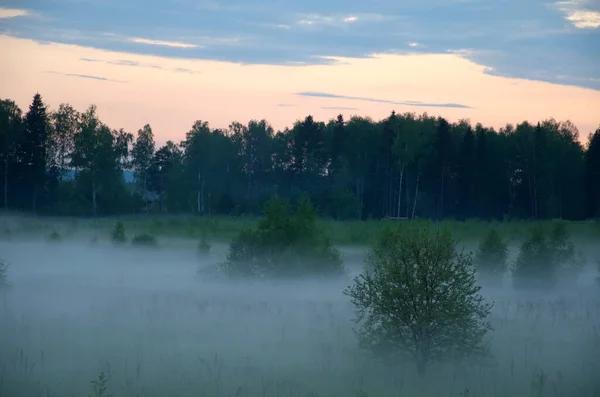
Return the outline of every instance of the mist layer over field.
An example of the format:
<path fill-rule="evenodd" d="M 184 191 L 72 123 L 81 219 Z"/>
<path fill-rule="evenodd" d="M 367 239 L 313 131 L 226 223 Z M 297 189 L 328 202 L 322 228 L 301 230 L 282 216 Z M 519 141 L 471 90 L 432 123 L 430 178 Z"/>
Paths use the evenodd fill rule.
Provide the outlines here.
<path fill-rule="evenodd" d="M 246 282 L 216 281 L 197 275 L 198 266 L 223 261 L 225 246 L 214 249 L 208 258 L 199 258 L 192 242 L 179 241 L 177 248 L 144 249 L 66 241 L 55 243 L 13 240 L 0 242 L 1 257 L 10 264 L 8 275 L 13 285 L 0 308 L 0 396 L 93 396 L 91 381 L 105 373 L 109 392 L 114 396 L 512 396 L 554 396 L 579 397 L 600 395 L 600 293 L 591 269 L 552 294 L 513 292 L 508 282 L 503 289 L 483 289 L 484 295 L 495 302 L 492 317 L 492 360 L 467 367 L 449 365 L 431 368 L 424 381 L 418 378 L 412 362 L 380 362 L 361 350 L 352 328 L 353 307 L 342 291 L 362 269 L 362 248 L 343 249 L 348 276 L 325 280 Z"/>

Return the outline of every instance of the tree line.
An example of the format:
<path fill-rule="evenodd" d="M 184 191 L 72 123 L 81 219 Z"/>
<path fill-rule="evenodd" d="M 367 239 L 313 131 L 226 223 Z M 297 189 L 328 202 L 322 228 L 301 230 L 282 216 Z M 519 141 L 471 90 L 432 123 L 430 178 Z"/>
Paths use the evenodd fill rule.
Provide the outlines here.
<path fill-rule="evenodd" d="M 111 128 L 99 120 L 94 104 L 82 113 L 65 103 L 50 111 L 38 92 L 25 114 L 11 99 L 0 100 L 0 169 L 2 177 L 1 205 L 4 209 L 56 215 L 95 216 L 143 212 L 213 214 L 257 214 L 273 195 L 294 201 L 306 195 L 322 215 L 338 219 L 396 218 L 463 219 L 583 219 L 600 217 L 600 127 L 588 137 L 586 146 L 581 144 L 577 128 L 569 121 L 544 120 L 537 123 L 508 124 L 498 130 L 464 120 L 452 123 L 442 117 L 393 112 L 383 120 L 354 116 L 347 120 L 341 115 L 327 122 L 315 121 L 311 115 L 295 122 L 292 127 L 276 132 L 266 120 L 252 120 L 246 124 L 234 122 L 224 129 L 212 129 L 207 121 L 197 120 L 180 143 L 170 141 L 157 149 L 151 125 L 145 125 L 136 134 Z"/>

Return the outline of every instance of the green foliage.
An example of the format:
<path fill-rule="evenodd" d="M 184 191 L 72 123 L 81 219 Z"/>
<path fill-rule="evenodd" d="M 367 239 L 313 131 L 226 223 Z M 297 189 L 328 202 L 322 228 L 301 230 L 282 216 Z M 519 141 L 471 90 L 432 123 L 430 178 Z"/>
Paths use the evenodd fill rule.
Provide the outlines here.
<path fill-rule="evenodd" d="M 480 243 L 475 259 L 476 266 L 481 275 L 486 282 L 498 282 L 507 269 L 508 248 L 506 243 L 495 229 L 491 229 Z"/>
<path fill-rule="evenodd" d="M 111 239 L 113 243 L 125 243 L 127 240 L 125 233 L 125 231 L 124 224 L 120 221 L 115 224 L 115 225 L 111 233 Z"/>
<path fill-rule="evenodd" d="M 89 395 L 89 397 L 111 397 L 112 395 L 108 390 L 108 376 L 103 370 L 97 378 L 91 381 L 92 389 L 92 394 Z"/>
<path fill-rule="evenodd" d="M 55 230 L 53 230 L 48 237 L 47 240 L 51 242 L 58 242 L 62 240 L 62 236 Z"/>
<path fill-rule="evenodd" d="M 133 245 L 145 246 L 154 247 L 158 246 L 158 242 L 156 238 L 152 235 L 146 233 L 142 233 L 134 236 L 131 242 L 132 242 Z"/>
<path fill-rule="evenodd" d="M 10 287 L 12 285 L 11 284 L 8 278 L 8 271 L 9 267 L 7 263 L 1 258 L 0 259 L 0 290 L 6 289 Z"/>
<path fill-rule="evenodd" d="M 572 266 L 575 258 L 575 248 L 573 242 L 570 241 L 570 237 L 566 227 L 566 222 L 554 222 L 552 228 L 549 234 L 549 246 L 554 253 L 556 262 L 560 266 L 567 267 Z"/>
<path fill-rule="evenodd" d="M 201 235 L 201 238 L 198 244 L 198 252 L 203 255 L 205 255 L 209 254 L 211 249 L 211 245 L 207 237 L 207 235 L 204 229 Z"/>
<path fill-rule="evenodd" d="M 276 133 L 266 120 L 251 120 L 245 126 L 234 121 L 227 129 L 212 128 L 207 121 L 196 120 L 181 142 L 171 141 L 156 149 L 151 125 L 147 124 L 138 131 L 137 138 L 121 129 L 113 129 L 100 121 L 95 104 L 81 113 L 68 104 L 61 104 L 56 111 L 48 113 L 40 95 L 36 93 L 26 117 L 13 100 L 0 100 L 0 177 L 0 206 L 9 209 L 43 211 L 49 214 L 72 215 L 139 213 L 142 208 L 163 213 L 230 214 L 257 214 L 275 191 L 292 201 L 304 191 L 325 216 L 337 219 L 380 219 L 392 216 L 409 218 L 550 219 L 559 217 L 572 220 L 599 217 L 600 210 L 600 129 L 590 136 L 589 145 L 584 148 L 573 123 L 547 119 L 535 125 L 525 122 L 497 130 L 461 120 L 454 123 L 427 114 L 395 113 L 379 121 L 357 116 L 320 122 L 309 116 Z M 510 186 L 511 195 L 506 194 L 506 186 Z"/>
<path fill-rule="evenodd" d="M 532 378 L 531 388 L 534 393 L 535 397 L 541 397 L 545 396 L 546 388 L 548 382 L 548 378 L 546 374 L 543 370 L 536 369 L 536 370 Z"/>
<path fill-rule="evenodd" d="M 549 233 L 540 225 L 536 225 L 530 230 L 530 234 L 526 240 L 521 244 L 518 256 L 513 271 L 514 282 L 516 287 L 549 288 L 555 285 L 560 270 L 574 267 L 575 252 L 573 243 L 569 240 L 569 236 L 564 223 L 554 223 Z"/>
<path fill-rule="evenodd" d="M 426 227 L 400 226 L 394 229 L 388 228 L 384 229 L 368 254 L 367 259 L 373 270 L 356 277 L 344 293 L 350 297 L 356 309 L 356 322 L 359 326 L 358 333 L 362 346 L 381 354 L 399 353 L 413 359 L 420 374 L 424 374 L 430 363 L 447 359 L 459 360 L 485 356 L 487 351 L 484 339 L 491 327 L 487 322 L 491 307 L 479 293 L 480 287 L 476 285 L 473 255 L 457 251 L 455 242 L 449 232 L 430 233 Z"/>
<path fill-rule="evenodd" d="M 285 276 L 309 274 L 340 274 L 343 270 L 343 264 L 338 250 L 333 247 L 328 237 L 318 228 L 315 210 L 310 202 L 306 197 L 302 196 L 294 208 L 288 202 L 277 197 L 272 198 L 266 207 L 264 218 L 260 221 L 256 230 L 247 229 L 241 231 L 237 237 L 231 242 L 226 262 L 222 265 L 222 269 L 230 275 L 259 276 Z"/>

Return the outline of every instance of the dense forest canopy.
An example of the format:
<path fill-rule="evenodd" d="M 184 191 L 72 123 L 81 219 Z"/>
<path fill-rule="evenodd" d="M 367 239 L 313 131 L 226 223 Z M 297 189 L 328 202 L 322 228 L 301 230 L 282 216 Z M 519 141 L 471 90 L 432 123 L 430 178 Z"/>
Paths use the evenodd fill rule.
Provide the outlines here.
<path fill-rule="evenodd" d="M 600 127 L 589 135 L 587 145 L 581 145 L 577 128 L 569 121 L 544 120 L 537 123 L 508 124 L 499 131 L 463 120 L 453 124 L 441 117 L 394 112 L 381 121 L 355 116 L 347 120 L 341 115 L 327 123 L 315 120 L 310 116 L 295 122 L 292 128 L 275 132 L 267 121 L 234 122 L 226 129 L 212 129 L 206 121 L 197 120 L 180 143 L 170 141 L 157 149 L 151 127 L 145 124 L 136 134 L 110 128 L 99 120 L 93 105 L 81 113 L 67 103 L 51 112 L 37 93 L 26 114 L 10 99 L 0 100 L 0 171 L 2 183 L 0 202 L 4 209 L 56 215 L 104 215 L 132 213 L 258 214 L 267 200 L 275 194 L 293 201 L 306 193 L 321 215 L 338 219 L 394 218 L 567 219 L 600 218 Z"/>

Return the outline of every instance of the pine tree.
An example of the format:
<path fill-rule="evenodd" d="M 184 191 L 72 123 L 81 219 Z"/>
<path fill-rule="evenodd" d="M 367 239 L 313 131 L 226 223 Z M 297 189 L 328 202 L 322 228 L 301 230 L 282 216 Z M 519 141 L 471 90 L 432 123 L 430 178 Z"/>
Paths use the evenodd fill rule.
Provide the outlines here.
<path fill-rule="evenodd" d="M 23 179 L 27 182 L 32 205 L 32 210 L 36 212 L 39 198 L 41 197 L 44 191 L 47 173 L 47 155 L 50 131 L 46 107 L 40 94 L 36 93 L 25 117 L 25 131 L 21 141 L 20 150 L 21 162 L 23 173 Z"/>

